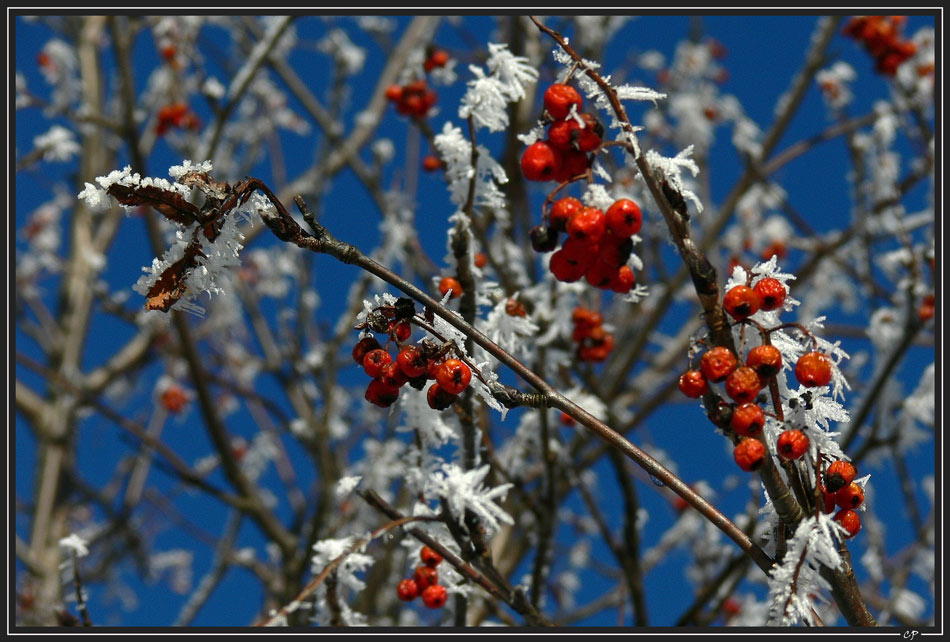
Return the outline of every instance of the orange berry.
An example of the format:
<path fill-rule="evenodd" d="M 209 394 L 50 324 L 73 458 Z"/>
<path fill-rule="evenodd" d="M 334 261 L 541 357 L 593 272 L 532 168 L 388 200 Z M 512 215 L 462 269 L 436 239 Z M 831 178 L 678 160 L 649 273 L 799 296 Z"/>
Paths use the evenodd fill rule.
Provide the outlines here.
<path fill-rule="evenodd" d="M 757 312 L 761 306 L 761 300 L 759 294 L 753 289 L 744 285 L 738 285 L 731 288 L 726 294 L 724 298 L 723 305 L 725 309 L 732 317 L 738 321 L 744 320 Z"/>
<path fill-rule="evenodd" d="M 700 361 L 700 368 L 708 380 L 714 383 L 723 382 L 736 367 L 738 362 L 734 353 L 726 347 L 721 346 L 717 346 L 704 353 Z"/>
<path fill-rule="evenodd" d="M 747 366 L 743 366 L 735 369 L 728 375 L 725 381 L 725 390 L 729 397 L 740 404 L 750 402 L 754 400 L 762 388 L 762 384 L 758 375 L 755 370 Z"/>
<path fill-rule="evenodd" d="M 833 519 L 843 526 L 848 533 L 847 537 L 850 538 L 855 536 L 861 529 L 861 521 L 858 513 L 850 509 L 842 509 L 835 515 Z"/>
<path fill-rule="evenodd" d="M 831 381 L 832 375 L 832 365 L 830 360 L 825 354 L 818 352 L 810 352 L 801 356 L 796 364 L 795 371 L 796 377 L 800 383 L 806 387 L 815 387 L 827 385 Z"/>
<path fill-rule="evenodd" d="M 864 500 L 864 492 L 862 486 L 852 481 L 851 483 L 838 490 L 834 495 L 836 504 L 841 508 L 854 509 L 861 505 Z"/>
<path fill-rule="evenodd" d="M 183 389 L 177 385 L 170 385 L 161 393 L 161 403 L 169 412 L 178 413 L 184 408 L 188 401 L 188 397 Z"/>
<path fill-rule="evenodd" d="M 422 593 L 423 603 L 429 608 L 434 609 L 443 607 L 447 600 L 447 591 L 444 586 L 436 584 L 425 588 Z"/>
<path fill-rule="evenodd" d="M 853 481 L 857 473 L 855 466 L 849 462 L 842 460 L 837 460 L 830 464 L 825 472 L 824 479 L 826 489 L 831 493 L 835 493 L 839 490 Z"/>
<path fill-rule="evenodd" d="M 744 470 L 748 472 L 754 471 L 761 467 L 765 462 L 766 452 L 765 446 L 759 441 L 753 438 L 745 438 L 734 448 L 734 458 L 737 464 Z"/>
<path fill-rule="evenodd" d="M 795 429 L 790 429 L 782 432 L 779 437 L 776 444 L 777 451 L 782 458 L 789 460 L 793 460 L 798 459 L 807 452 L 809 445 L 809 439 L 802 431 Z"/>
<path fill-rule="evenodd" d="M 443 277 L 440 282 L 438 288 L 441 294 L 445 296 L 451 289 L 452 293 L 450 298 L 454 299 L 460 297 L 463 292 L 460 282 L 455 277 Z"/>
<path fill-rule="evenodd" d="M 698 398 L 707 392 L 709 388 L 707 380 L 701 371 L 697 370 L 689 370 L 679 377 L 679 388 L 684 395 L 691 398 Z"/>
<path fill-rule="evenodd" d="M 548 181 L 554 178 L 561 166 L 562 162 L 561 153 L 547 141 L 537 141 L 528 147 L 521 156 L 521 167 L 524 177 L 531 181 Z"/>
<path fill-rule="evenodd" d="M 767 277 L 756 282 L 753 288 L 759 297 L 762 310 L 771 311 L 782 307 L 784 303 L 787 293 L 784 285 L 778 279 Z"/>
<path fill-rule="evenodd" d="M 731 421 L 731 426 L 736 433 L 740 435 L 753 437 L 761 433 L 765 423 L 765 416 L 764 412 L 760 406 L 754 403 L 744 403 L 739 405 L 734 409 Z"/>
<path fill-rule="evenodd" d="M 405 578 L 397 586 L 397 596 L 402 601 L 411 601 L 418 597 L 420 591 L 417 583 L 411 578 Z"/>
<path fill-rule="evenodd" d="M 455 395 L 459 394 L 467 388 L 471 380 L 472 374 L 470 369 L 465 363 L 458 359 L 448 359 L 440 365 L 436 373 L 436 380 L 441 388 L 450 394 Z"/>
<path fill-rule="evenodd" d="M 766 380 L 780 372 L 782 368 L 782 363 L 781 352 L 774 345 L 762 345 L 754 347 L 750 350 L 746 360 L 746 365 L 755 370 L 761 379 Z"/>
<path fill-rule="evenodd" d="M 579 111 L 582 105 L 583 100 L 578 91 L 569 85 L 563 84 L 552 84 L 545 92 L 543 98 L 544 106 L 550 116 L 556 120 L 561 120 L 566 118 L 570 112 L 572 105 L 576 105 L 576 110 Z"/>

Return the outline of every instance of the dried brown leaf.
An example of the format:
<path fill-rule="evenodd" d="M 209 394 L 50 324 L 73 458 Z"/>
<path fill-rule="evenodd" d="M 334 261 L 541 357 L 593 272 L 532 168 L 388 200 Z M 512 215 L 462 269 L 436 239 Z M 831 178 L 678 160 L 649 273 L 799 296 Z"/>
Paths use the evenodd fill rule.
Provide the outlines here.
<path fill-rule="evenodd" d="M 124 205 L 144 205 L 152 207 L 168 219 L 185 225 L 189 225 L 198 219 L 200 212 L 198 208 L 184 199 L 183 195 L 154 186 L 127 186 L 113 183 L 106 191 Z"/>

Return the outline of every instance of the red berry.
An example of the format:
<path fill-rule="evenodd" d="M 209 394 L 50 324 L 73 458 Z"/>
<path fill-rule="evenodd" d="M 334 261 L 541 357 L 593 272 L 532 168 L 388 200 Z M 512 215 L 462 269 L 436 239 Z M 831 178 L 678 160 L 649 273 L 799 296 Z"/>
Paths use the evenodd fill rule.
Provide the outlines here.
<path fill-rule="evenodd" d="M 420 558 L 426 566 L 434 567 L 439 565 L 442 561 L 442 557 L 438 552 L 427 546 L 423 546 L 420 552 Z"/>
<path fill-rule="evenodd" d="M 376 378 L 379 374 L 382 367 L 392 361 L 391 355 L 385 350 L 381 348 L 377 348 L 366 353 L 363 362 L 363 367 L 366 374 L 372 378 Z"/>
<path fill-rule="evenodd" d="M 810 352 L 801 356 L 796 364 L 795 371 L 796 377 L 800 383 L 806 387 L 814 387 L 827 385 L 831 381 L 832 375 L 832 365 L 830 360 L 825 354 L 818 352 Z"/>
<path fill-rule="evenodd" d="M 428 361 L 424 351 L 419 346 L 405 346 L 399 352 L 396 360 L 401 370 L 410 378 L 414 378 L 422 376 L 426 374 L 428 369 Z"/>
<path fill-rule="evenodd" d="M 606 229 L 606 217 L 603 211 L 599 209 L 591 207 L 584 207 L 570 218 L 567 223 L 566 230 L 570 238 L 593 243 L 597 243 L 605 233 Z"/>
<path fill-rule="evenodd" d="M 701 371 L 697 370 L 689 370 L 679 377 L 679 388 L 684 395 L 691 398 L 698 398 L 707 392 L 709 388 L 707 380 Z"/>
<path fill-rule="evenodd" d="M 608 288 L 617 274 L 618 268 L 608 264 L 600 260 L 597 260 L 593 262 L 585 273 L 586 280 L 593 286 L 599 288 Z"/>
<path fill-rule="evenodd" d="M 755 471 L 763 465 L 766 455 L 766 450 L 764 445 L 759 441 L 753 438 L 745 438 L 734 448 L 734 458 L 737 464 L 744 470 L 748 472 Z"/>
<path fill-rule="evenodd" d="M 188 397 L 183 388 L 174 384 L 167 387 L 162 393 L 160 398 L 162 404 L 166 410 L 172 413 L 180 413 L 188 401 Z"/>
<path fill-rule="evenodd" d="M 477 252 L 473 257 L 473 262 L 476 267 L 481 268 L 485 267 L 488 263 L 488 259 L 487 255 L 481 252 Z"/>
<path fill-rule="evenodd" d="M 608 287 L 613 291 L 621 294 L 629 292 L 635 284 L 635 276 L 631 268 L 626 265 L 622 265 L 617 271 L 614 277 Z"/>
<path fill-rule="evenodd" d="M 446 409 L 454 403 L 458 395 L 450 394 L 440 387 L 438 383 L 433 383 L 427 391 L 427 402 L 431 409 L 441 411 Z"/>
<path fill-rule="evenodd" d="M 421 593 L 416 582 L 411 578 L 405 578 L 397 585 L 397 596 L 402 601 L 412 601 Z"/>
<path fill-rule="evenodd" d="M 398 389 L 403 385 L 408 382 L 409 378 L 399 366 L 398 362 L 390 362 L 381 367 L 378 377 L 382 382 Z"/>
<path fill-rule="evenodd" d="M 438 571 L 433 567 L 425 565 L 418 565 L 415 569 L 413 578 L 420 589 L 424 591 L 428 587 L 438 584 Z"/>
<path fill-rule="evenodd" d="M 525 318 L 527 316 L 527 312 L 522 303 L 518 300 L 514 298 L 509 298 L 506 302 L 505 311 L 508 316 L 513 316 Z"/>
<path fill-rule="evenodd" d="M 575 197 L 565 197 L 559 199 L 554 202 L 549 213 L 549 224 L 556 230 L 562 232 L 566 231 L 567 222 L 576 214 L 581 211 L 584 207 L 583 203 Z"/>
<path fill-rule="evenodd" d="M 627 263 L 632 253 L 633 245 L 632 239 L 628 237 L 618 237 L 608 227 L 599 244 L 598 253 L 598 259 L 614 267 L 619 267 Z"/>
<path fill-rule="evenodd" d="M 552 254 L 549 266 L 552 273 L 557 280 L 564 282 L 573 282 L 577 281 L 584 276 L 590 263 L 589 261 L 581 262 L 563 248 Z"/>
<path fill-rule="evenodd" d="M 452 293 L 450 298 L 454 299 L 460 297 L 463 292 L 460 282 L 455 277 L 443 277 L 440 282 L 438 288 L 441 294 L 445 296 L 451 289 Z"/>
<path fill-rule="evenodd" d="M 781 352 L 774 345 L 760 345 L 751 349 L 747 357 L 746 365 L 756 371 L 761 379 L 766 380 L 780 372 L 782 368 L 782 363 Z"/>
<path fill-rule="evenodd" d="M 809 439 L 802 431 L 795 429 L 790 429 L 782 432 L 779 436 L 776 446 L 778 452 L 781 457 L 788 460 L 798 459 L 807 452 L 809 445 Z"/>
<path fill-rule="evenodd" d="M 459 359 L 449 359 L 442 363 L 436 373 L 436 379 L 440 387 L 449 394 L 458 395 L 467 388 L 471 380 L 472 373 L 469 367 Z"/>
<path fill-rule="evenodd" d="M 725 384 L 725 390 L 729 397 L 740 404 L 753 401 L 763 387 L 759 377 L 755 370 L 746 366 L 742 366 L 737 368 L 726 377 Z"/>
<path fill-rule="evenodd" d="M 399 394 L 399 387 L 395 387 L 386 383 L 379 379 L 374 378 L 370 383 L 364 396 L 365 400 L 375 405 L 382 407 L 389 407 L 395 402 Z"/>
<path fill-rule="evenodd" d="M 562 160 L 561 155 L 556 148 L 546 141 L 537 141 L 528 147 L 524 152 L 521 158 L 521 168 L 525 179 L 533 181 L 548 181 L 553 179 L 560 168 Z"/>
<path fill-rule="evenodd" d="M 834 495 L 836 504 L 841 508 L 854 509 L 861 505 L 864 500 L 864 492 L 862 486 L 852 481 L 851 483 L 838 490 Z"/>
<path fill-rule="evenodd" d="M 438 170 L 442 168 L 442 163 L 438 156 L 432 155 L 428 155 L 423 158 L 422 165 L 424 170 L 428 172 L 433 172 Z"/>
<path fill-rule="evenodd" d="M 700 362 L 700 368 L 709 382 L 718 383 L 726 379 L 731 372 L 736 368 L 738 362 L 734 353 L 726 347 L 721 346 L 717 346 L 704 353 Z"/>
<path fill-rule="evenodd" d="M 572 105 L 576 105 L 576 109 L 579 111 L 582 105 L 582 98 L 578 91 L 571 86 L 564 84 L 552 84 L 545 92 L 543 99 L 544 106 L 550 116 L 556 120 L 561 120 L 566 118 L 570 112 Z"/>
<path fill-rule="evenodd" d="M 561 164 L 554 176 L 554 180 L 558 182 L 566 182 L 586 173 L 592 161 L 584 151 L 570 149 L 560 153 L 560 158 Z"/>
<path fill-rule="evenodd" d="M 428 56 L 424 63 L 424 67 L 425 71 L 429 72 L 438 67 L 444 67 L 447 63 L 449 59 L 449 53 L 440 49 L 435 49 Z"/>
<path fill-rule="evenodd" d="M 746 436 L 753 437 L 761 433 L 765 423 L 765 416 L 764 412 L 760 406 L 754 403 L 744 403 L 739 405 L 734 409 L 731 421 L 731 426 L 736 433 L 742 436 Z"/>
<path fill-rule="evenodd" d="M 563 151 L 571 149 L 576 149 L 577 133 L 581 128 L 580 123 L 572 117 L 567 119 L 554 121 L 549 127 L 548 131 L 547 140 L 554 146 Z"/>
<path fill-rule="evenodd" d="M 401 321 L 395 322 L 395 321 L 390 324 L 390 331 L 393 337 L 400 343 L 404 342 L 410 338 L 412 331 L 411 324 L 406 319 Z"/>
<path fill-rule="evenodd" d="M 725 600 L 722 605 L 722 609 L 727 619 L 739 614 L 742 610 L 741 604 L 736 600 L 730 597 Z"/>
<path fill-rule="evenodd" d="M 353 359 L 362 366 L 365 355 L 370 351 L 382 347 L 375 338 L 376 337 L 368 336 L 362 339 L 357 343 L 352 352 Z"/>
<path fill-rule="evenodd" d="M 785 287 L 778 279 L 767 277 L 756 282 L 752 289 L 758 294 L 760 301 L 762 310 L 770 311 L 783 307 L 787 292 Z"/>
<path fill-rule="evenodd" d="M 850 509 L 842 509 L 834 516 L 834 520 L 841 524 L 848 533 L 848 538 L 854 537 L 861 529 L 861 521 L 858 513 Z"/>
<path fill-rule="evenodd" d="M 422 597 L 423 603 L 429 608 L 434 609 L 443 607 L 447 600 L 447 591 L 444 586 L 436 584 L 426 588 L 422 593 Z"/>
<path fill-rule="evenodd" d="M 921 322 L 929 321 L 934 316 L 935 310 L 935 296 L 933 292 L 924 297 L 921 304 L 918 308 L 918 317 Z"/>
<path fill-rule="evenodd" d="M 385 95 L 387 99 L 393 102 L 398 102 L 402 100 L 403 94 L 403 87 L 396 85 L 391 85 L 386 89 Z"/>
<path fill-rule="evenodd" d="M 730 289 L 725 295 L 723 305 L 727 312 L 738 321 L 744 320 L 758 311 L 761 305 L 761 301 L 759 296 L 754 289 L 744 285 L 737 285 Z"/>
<path fill-rule="evenodd" d="M 852 482 L 856 476 L 857 472 L 853 464 L 843 460 L 837 460 L 829 465 L 824 476 L 824 482 L 827 489 L 830 493 L 835 493 L 839 490 Z"/>
<path fill-rule="evenodd" d="M 574 141 L 571 147 L 583 152 L 590 152 L 596 150 L 601 144 L 604 131 L 603 127 L 596 117 L 592 114 L 583 112 L 580 116 L 585 125 L 572 134 Z"/>
<path fill-rule="evenodd" d="M 607 226 L 616 236 L 622 238 L 629 237 L 639 232 L 642 226 L 642 213 L 638 205 L 633 201 L 629 199 L 620 199 L 612 204 L 606 212 Z"/>

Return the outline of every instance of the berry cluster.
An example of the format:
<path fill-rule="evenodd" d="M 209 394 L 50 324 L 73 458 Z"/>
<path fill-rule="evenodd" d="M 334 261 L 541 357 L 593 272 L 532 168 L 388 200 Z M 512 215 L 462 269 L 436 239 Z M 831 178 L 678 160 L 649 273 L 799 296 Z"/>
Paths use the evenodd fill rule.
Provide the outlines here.
<path fill-rule="evenodd" d="M 532 246 L 539 253 L 557 249 L 560 233 L 566 233 L 566 240 L 550 259 L 550 269 L 555 278 L 564 282 L 573 282 L 584 278 L 595 287 L 620 293 L 628 293 L 635 285 L 635 275 L 627 264 L 633 249 L 633 237 L 642 227 L 642 212 L 634 201 L 624 198 L 615 201 L 605 212 L 598 208 L 585 206 L 575 197 L 564 197 L 555 201 L 547 215 L 547 224 L 536 226 L 530 231 Z"/>
<path fill-rule="evenodd" d="M 603 328 L 603 318 L 601 313 L 579 306 L 572 312 L 572 319 L 574 324 L 573 339 L 577 344 L 576 356 L 579 361 L 586 362 L 601 362 L 605 360 L 614 347 L 614 337 Z"/>
<path fill-rule="evenodd" d="M 438 572 L 436 568 L 442 561 L 442 556 L 428 546 L 424 546 L 419 555 L 423 563 L 416 567 L 412 578 L 403 579 L 397 586 L 397 595 L 400 600 L 409 602 L 421 595 L 424 605 L 433 609 L 443 607 L 447 599 L 447 589 L 438 583 Z"/>
<path fill-rule="evenodd" d="M 199 119 L 186 103 L 172 103 L 159 109 L 157 116 L 157 120 L 155 132 L 157 136 L 163 136 L 170 128 L 193 129 L 197 129 L 200 125 Z"/>
<path fill-rule="evenodd" d="M 386 98 L 395 104 L 396 109 L 399 114 L 419 118 L 424 118 L 437 101 L 438 97 L 436 92 L 428 86 L 429 85 L 423 78 L 403 85 L 392 85 L 386 91 Z"/>
<path fill-rule="evenodd" d="M 892 76 L 896 73 L 897 67 L 916 53 L 916 45 L 912 42 L 901 39 L 900 30 L 907 17 L 903 16 L 861 16 L 851 18 L 842 30 L 844 34 L 862 43 L 871 56 L 875 59 L 875 68 L 877 72 L 884 75 Z"/>
<path fill-rule="evenodd" d="M 766 450 L 760 436 L 765 425 L 766 413 L 759 402 L 759 394 L 783 368 L 781 352 L 767 341 L 750 349 L 743 365 L 734 351 L 722 346 L 713 347 L 702 354 L 698 368 L 688 370 L 679 377 L 679 387 L 682 393 L 691 398 L 701 398 L 709 392 L 711 384 L 722 383 L 726 394 L 732 400 L 729 424 L 739 441 L 734 450 L 735 462 L 745 471 L 755 471 L 765 463 Z M 787 292 L 784 285 L 774 277 L 759 278 L 753 285 L 735 285 L 723 297 L 723 308 L 738 323 L 750 322 L 749 318 L 760 310 L 771 311 L 780 309 L 784 304 Z M 802 354 L 795 366 L 796 379 L 805 387 L 825 386 L 831 382 L 833 372 L 832 363 L 828 356 L 818 351 L 813 351 Z M 788 429 L 780 434 L 776 444 L 778 455 L 784 460 L 800 459 L 809 449 L 809 438 L 802 430 Z M 764 337 L 768 338 L 768 331 L 761 328 Z"/>
<path fill-rule="evenodd" d="M 389 407 L 397 400 L 401 387 L 407 383 L 415 389 L 422 390 L 430 380 L 435 382 L 427 390 L 427 400 L 430 407 L 440 411 L 450 407 L 471 382 L 472 372 L 469 366 L 457 357 L 446 358 L 455 348 L 451 342 L 440 346 L 425 340 L 418 344 L 407 344 L 412 332 L 410 320 L 415 313 L 411 299 L 398 299 L 395 306 L 385 306 L 377 309 L 367 322 L 358 328 L 388 333 L 386 348 L 372 335 L 365 336 L 357 343 L 352 352 L 353 360 L 363 367 L 366 374 L 372 378 L 364 397 L 368 402 L 381 407 Z M 393 342 L 399 348 L 395 358 L 387 348 Z"/>
<path fill-rule="evenodd" d="M 388 87 L 385 94 L 387 99 L 395 104 L 396 109 L 399 114 L 419 118 L 425 118 L 438 99 L 437 93 L 430 87 L 425 79 L 420 79 L 401 85 L 392 85 Z M 444 50 L 429 45 L 426 51 L 426 56 L 423 66 L 425 73 L 430 72 L 436 68 L 443 67 L 449 62 L 449 54 Z M 438 166 L 432 168 L 428 171 L 433 171 L 442 165 L 437 158 Z M 430 167 L 434 161 L 429 161 Z"/>
<path fill-rule="evenodd" d="M 855 466 L 849 462 L 842 460 L 836 460 L 829 464 L 822 477 L 823 482 L 820 486 L 823 502 L 823 509 L 825 513 L 830 513 L 837 508 L 838 510 L 834 517 L 846 530 L 851 538 L 861 530 L 861 522 L 859 514 L 855 511 L 864 501 L 864 491 L 861 485 L 854 482 L 857 472 Z"/>
<path fill-rule="evenodd" d="M 604 129 L 596 117 L 590 113 L 580 113 L 583 101 L 579 92 L 568 84 L 552 84 L 545 92 L 543 99 L 546 119 L 549 123 L 546 139 L 535 142 L 524 151 L 521 160 L 521 169 L 526 180 L 566 182 L 586 173 L 593 160 L 588 154 L 601 146 Z"/>

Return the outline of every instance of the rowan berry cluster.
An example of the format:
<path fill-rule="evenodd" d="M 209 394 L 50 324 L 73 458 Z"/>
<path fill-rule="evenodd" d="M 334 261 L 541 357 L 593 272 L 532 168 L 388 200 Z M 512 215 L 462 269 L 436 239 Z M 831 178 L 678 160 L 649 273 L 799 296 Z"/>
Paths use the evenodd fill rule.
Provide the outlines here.
<path fill-rule="evenodd" d="M 425 118 L 438 99 L 438 95 L 423 78 L 403 85 L 392 85 L 386 91 L 386 98 L 394 104 L 398 113 L 402 115 Z"/>
<path fill-rule="evenodd" d="M 163 136 L 170 128 L 191 129 L 196 129 L 200 126 L 200 122 L 197 116 L 186 103 L 173 103 L 164 106 L 158 110 L 155 132 L 157 136 Z"/>
<path fill-rule="evenodd" d="M 399 114 L 421 118 L 425 118 L 438 99 L 437 93 L 430 87 L 425 79 L 418 79 L 402 85 L 395 84 L 388 87 L 385 94 L 387 99 L 393 102 Z M 448 52 L 430 45 L 426 50 L 426 57 L 423 63 L 424 72 L 428 73 L 439 67 L 443 67 L 448 63 L 450 58 Z M 430 171 L 434 171 L 438 167 L 433 167 Z"/>
<path fill-rule="evenodd" d="M 700 358 L 699 367 L 687 370 L 679 379 L 679 387 L 682 393 L 691 398 L 700 398 L 710 392 L 710 384 L 722 384 L 726 394 L 731 401 L 729 425 L 739 441 L 734 450 L 734 460 L 745 471 L 755 471 L 764 464 L 767 453 L 761 436 L 766 420 L 766 413 L 761 404 L 759 394 L 783 368 L 782 353 L 768 341 L 769 331 L 749 319 L 760 310 L 771 311 L 782 309 L 787 295 L 785 285 L 776 278 L 763 277 L 748 285 L 743 284 L 735 285 L 723 296 L 723 308 L 738 323 L 748 323 L 759 329 L 765 341 L 747 351 L 744 365 L 732 350 L 723 346 L 715 346 L 705 351 Z M 794 369 L 797 380 L 807 388 L 829 385 L 834 370 L 830 357 L 814 349 L 802 355 L 797 361 Z M 809 450 L 809 437 L 800 429 L 787 429 L 780 434 L 776 443 L 777 454 L 784 460 L 797 460 Z"/>
<path fill-rule="evenodd" d="M 603 328 L 603 316 L 598 312 L 579 306 L 572 312 L 572 320 L 574 324 L 572 339 L 577 343 L 576 354 L 578 360 L 584 362 L 601 362 L 605 360 L 614 347 L 614 337 Z"/>
<path fill-rule="evenodd" d="M 438 572 L 436 567 L 441 563 L 442 559 L 441 555 L 429 547 L 425 545 L 420 552 L 420 556 L 422 563 L 415 568 L 413 577 L 404 579 L 397 585 L 397 595 L 400 600 L 408 602 L 413 600 L 421 595 L 423 603 L 429 608 L 433 609 L 443 607 L 447 599 L 447 589 L 438 583 Z"/>
<path fill-rule="evenodd" d="M 564 197 L 555 201 L 547 215 L 547 223 L 532 228 L 530 235 L 533 248 L 540 252 L 553 251 L 558 246 L 560 233 L 566 233 L 566 238 L 560 248 L 552 255 L 549 267 L 554 277 L 563 282 L 573 282 L 584 278 L 595 287 L 620 293 L 628 293 L 635 285 L 635 275 L 627 263 L 633 250 L 633 237 L 642 227 L 642 212 L 634 201 L 625 198 L 615 201 L 605 212 L 598 208 L 585 206 L 581 201 L 573 197 Z"/>
<path fill-rule="evenodd" d="M 525 179 L 533 181 L 546 181 L 553 180 L 563 183 L 586 173 L 594 160 L 588 155 L 601 146 L 604 129 L 594 114 L 580 112 L 584 100 L 579 92 L 570 85 L 557 83 L 548 87 L 543 96 L 545 119 L 549 124 L 546 139 L 535 142 L 524 151 L 521 160 L 521 168 Z"/>
<path fill-rule="evenodd" d="M 364 396 L 367 401 L 381 407 L 389 407 L 397 400 L 401 388 L 406 384 L 421 391 L 429 381 L 434 381 L 427 391 L 427 403 L 433 409 L 442 411 L 451 406 L 471 382 L 472 372 L 469 366 L 459 358 L 450 356 L 455 349 L 451 342 L 438 345 L 426 339 L 417 344 L 408 344 L 412 331 L 411 319 L 414 315 L 414 305 L 410 299 L 400 298 L 394 306 L 382 306 L 373 311 L 368 320 L 356 328 L 388 334 L 385 347 L 371 334 L 364 336 L 351 351 L 354 361 L 363 367 L 365 373 L 372 378 Z M 399 349 L 394 358 L 389 349 L 391 343 Z"/>
<path fill-rule="evenodd" d="M 870 55 L 875 59 L 875 68 L 877 72 L 884 75 L 892 76 L 896 73 L 897 67 L 916 53 L 916 46 L 913 42 L 901 39 L 901 28 L 908 18 L 904 16 L 861 16 L 851 18 L 843 29 L 843 34 L 861 42 Z"/>
<path fill-rule="evenodd" d="M 855 466 L 849 462 L 842 460 L 835 460 L 828 465 L 822 477 L 823 482 L 819 486 L 823 501 L 823 509 L 825 513 L 830 513 L 839 508 L 834 517 L 845 529 L 849 534 L 849 538 L 855 535 L 861 530 L 861 522 L 859 514 L 855 510 L 864 503 L 864 491 L 861 485 L 854 481 L 857 473 Z"/>

